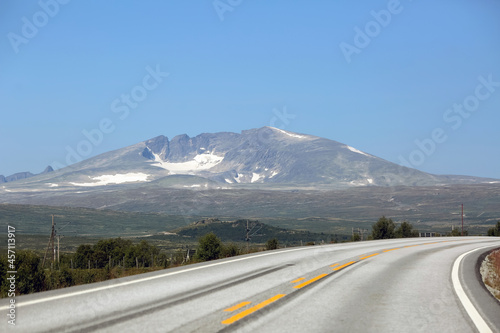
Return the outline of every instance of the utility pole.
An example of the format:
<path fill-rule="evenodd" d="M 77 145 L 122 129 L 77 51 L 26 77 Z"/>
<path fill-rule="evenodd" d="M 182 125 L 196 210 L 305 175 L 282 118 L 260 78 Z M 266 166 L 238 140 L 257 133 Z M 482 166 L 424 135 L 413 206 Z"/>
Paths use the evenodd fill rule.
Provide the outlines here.
<path fill-rule="evenodd" d="M 49 241 L 44 257 L 42 264 L 42 267 L 44 267 L 45 262 L 47 258 L 47 254 L 49 250 L 50 249 L 51 249 L 52 255 L 52 264 L 55 260 L 55 248 L 54 246 L 55 230 L 54 215 L 52 215 L 52 226 L 51 235 L 49 239 Z"/>
<path fill-rule="evenodd" d="M 60 262 L 60 241 L 61 235 L 57 235 L 57 261 L 59 265 Z"/>
<path fill-rule="evenodd" d="M 63 236 L 65 235 L 57 234 L 57 230 L 55 230 L 54 233 L 54 235 L 57 239 L 57 259 L 58 265 L 60 262 L 60 241 L 61 237 L 65 237 Z M 68 222 L 67 224 L 62 227 L 58 229 L 59 232 L 64 228 L 70 224 L 72 222 Z"/>
<path fill-rule="evenodd" d="M 246 235 L 247 249 L 247 253 L 249 253 L 249 239 L 250 241 L 249 234 L 249 230 L 250 232 L 249 226 L 249 222 L 247 219 L 246 228 Z"/>
<path fill-rule="evenodd" d="M 263 236 L 263 234 L 258 234 L 258 233 L 262 228 L 262 224 L 259 224 L 258 221 L 252 222 L 251 228 L 250 226 L 248 218 L 246 221 L 246 234 L 245 239 L 247 243 L 247 252 L 249 252 L 249 243 L 250 239 L 254 236 Z M 253 230 L 256 229 L 255 231 Z"/>

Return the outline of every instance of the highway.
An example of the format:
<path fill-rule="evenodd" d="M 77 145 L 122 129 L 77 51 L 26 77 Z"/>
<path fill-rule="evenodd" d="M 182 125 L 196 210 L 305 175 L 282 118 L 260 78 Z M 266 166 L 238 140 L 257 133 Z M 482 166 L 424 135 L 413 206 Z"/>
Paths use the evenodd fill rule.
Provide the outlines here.
<path fill-rule="evenodd" d="M 0 331 L 5 332 L 232 332 L 477 332 L 500 332 L 500 304 L 481 286 L 476 273 L 476 263 L 480 255 L 489 249 L 500 247 L 500 237 L 448 237 L 384 240 L 280 249 L 169 269 L 146 274 L 82 286 L 16 297 L 16 327 L 7 324 L 8 298 L 0 301 L 1 318 Z"/>

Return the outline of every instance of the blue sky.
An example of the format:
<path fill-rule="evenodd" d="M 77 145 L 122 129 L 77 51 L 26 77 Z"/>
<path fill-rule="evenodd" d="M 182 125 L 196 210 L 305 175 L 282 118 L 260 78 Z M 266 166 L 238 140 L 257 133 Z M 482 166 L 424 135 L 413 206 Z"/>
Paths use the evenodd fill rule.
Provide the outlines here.
<path fill-rule="evenodd" d="M 390 161 L 436 174 L 460 174 L 500 178 L 500 2 L 494 0 L 390 1 L 251 1 L 247 0 L 161 1 L 10 1 L 0 2 L 0 174 L 8 175 L 20 171 L 40 172 L 48 165 L 63 166 L 77 158 L 68 158 L 70 150 L 80 158 L 86 158 L 163 134 L 169 137 L 185 133 L 192 136 L 205 132 L 234 131 L 273 125 L 286 130 L 315 135 L 339 141 Z"/>

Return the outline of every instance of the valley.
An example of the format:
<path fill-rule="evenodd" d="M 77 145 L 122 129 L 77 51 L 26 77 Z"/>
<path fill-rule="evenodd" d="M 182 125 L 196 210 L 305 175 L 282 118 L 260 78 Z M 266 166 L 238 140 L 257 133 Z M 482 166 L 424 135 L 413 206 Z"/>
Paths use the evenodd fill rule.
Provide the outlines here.
<path fill-rule="evenodd" d="M 392 163 L 342 143 L 306 134 L 289 132 L 271 126 L 234 133 L 204 133 L 194 137 L 179 134 L 171 139 L 160 136 L 126 147 L 99 155 L 55 171 L 49 167 L 40 174 L 21 173 L 23 177 L 2 177 L 9 182 L 0 183 L 0 224 L 16 223 L 20 233 L 35 238 L 50 233 L 50 217 L 53 213 L 62 224 L 71 223 L 67 228 L 66 240 L 96 239 L 114 237 L 151 238 L 163 246 L 193 241 L 167 234 L 205 218 L 216 218 L 226 222 L 244 219 L 256 220 L 269 226 L 323 235 L 324 241 L 342 241 L 350 238 L 353 228 L 370 231 L 371 225 L 384 215 L 398 223 L 408 220 L 417 230 L 445 234 L 461 225 L 460 206 L 465 205 L 465 227 L 470 235 L 482 235 L 500 219 L 500 180 L 452 175 L 433 175 Z"/>

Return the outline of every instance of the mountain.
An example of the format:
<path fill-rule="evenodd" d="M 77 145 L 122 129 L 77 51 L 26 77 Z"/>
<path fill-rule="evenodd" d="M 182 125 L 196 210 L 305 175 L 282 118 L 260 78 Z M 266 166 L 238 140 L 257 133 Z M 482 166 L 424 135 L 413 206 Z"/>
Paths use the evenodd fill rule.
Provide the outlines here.
<path fill-rule="evenodd" d="M 94 208 L 121 211 L 156 213 L 180 216 L 186 224 L 192 222 L 191 217 L 218 217 L 226 219 L 255 219 L 277 226 L 306 230 L 346 232 L 346 226 L 357 227 L 374 222 L 383 215 L 399 220 L 428 224 L 430 228 L 441 227 L 455 221 L 461 203 L 466 207 L 466 218 L 481 230 L 500 219 L 500 180 L 463 176 L 434 175 L 397 165 L 342 143 L 310 135 L 290 132 L 270 127 L 265 127 L 234 133 L 205 133 L 192 138 L 186 135 L 177 135 L 170 140 L 163 135 L 120 149 L 105 153 L 58 170 L 6 183 L 0 184 L 0 203 Z M 96 221 L 89 221 L 88 228 L 101 228 Z"/>
<path fill-rule="evenodd" d="M 317 188 L 345 188 L 361 186 L 419 186 L 460 183 L 465 184 L 486 182 L 495 180 L 462 176 L 444 176 L 434 175 L 398 165 L 339 142 L 310 135 L 291 132 L 271 127 L 265 127 L 234 133 L 204 133 L 192 138 L 184 134 L 176 136 L 170 140 L 164 135 L 127 147 L 99 155 L 54 172 L 45 173 L 16 182 L 19 186 L 37 185 L 41 189 L 71 189 L 97 187 L 121 184 L 154 183 L 169 187 L 196 187 L 227 188 L 242 187 L 251 188 L 256 186 L 260 188 L 285 186 Z"/>
<path fill-rule="evenodd" d="M 6 177 L 2 175 L 0 175 L 0 183 L 3 183 L 15 181 L 28 178 L 35 176 L 36 175 L 29 172 L 20 172 Z M 39 174 L 45 174 L 54 171 L 52 167 L 51 166 L 47 166 L 45 170 Z"/>

